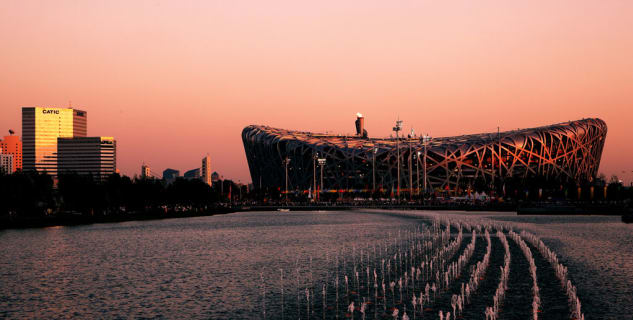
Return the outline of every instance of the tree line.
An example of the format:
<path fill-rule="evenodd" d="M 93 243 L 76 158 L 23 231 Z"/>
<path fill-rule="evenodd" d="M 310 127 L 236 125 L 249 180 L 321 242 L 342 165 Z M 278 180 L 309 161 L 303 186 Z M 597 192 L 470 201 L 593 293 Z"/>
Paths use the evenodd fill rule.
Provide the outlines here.
<path fill-rule="evenodd" d="M 65 214 L 104 216 L 132 214 L 159 214 L 179 212 L 203 212 L 224 206 L 234 201 L 261 204 L 273 204 L 283 202 L 286 197 L 279 188 L 270 188 L 256 189 L 251 192 L 244 186 L 240 186 L 229 180 L 222 180 L 210 186 L 198 179 L 187 180 L 181 177 L 170 183 L 159 179 L 130 177 L 114 174 L 101 181 L 90 176 L 74 174 L 64 174 L 59 176 L 56 184 L 51 176 L 45 173 L 29 172 L 17 172 L 9 175 L 0 175 L 0 216 L 32 217 Z M 449 192 L 445 190 L 437 190 L 410 197 L 415 201 L 431 200 L 441 196 L 464 195 L 470 192 L 485 192 L 511 202 L 569 201 L 578 202 L 615 202 L 629 204 L 633 203 L 633 188 L 624 186 L 615 175 L 608 180 L 603 175 L 592 180 L 579 183 L 573 181 L 561 182 L 538 177 L 529 179 L 509 178 L 492 182 L 480 180 L 461 184 Z M 323 193 L 318 196 L 319 202 L 335 202 L 352 198 L 371 198 L 376 199 L 393 197 L 393 190 L 386 190 L 382 193 L 350 194 Z M 289 189 L 288 201 L 311 203 L 307 193 Z M 409 195 L 403 194 L 402 199 L 409 199 Z"/>
<path fill-rule="evenodd" d="M 70 173 L 59 175 L 56 186 L 52 177 L 46 173 L 28 172 L 16 172 L 9 175 L 0 175 L 0 215 L 31 217 L 61 214 L 94 215 L 113 215 L 131 213 L 156 213 L 186 211 L 200 212 L 210 210 L 230 201 L 229 196 L 236 201 L 241 188 L 230 180 L 223 180 L 211 186 L 198 179 L 188 180 L 180 177 L 171 183 L 166 183 L 159 179 L 132 178 L 116 174 L 111 175 L 102 181 L 91 176 Z M 248 194 L 242 185 L 242 196 Z"/>

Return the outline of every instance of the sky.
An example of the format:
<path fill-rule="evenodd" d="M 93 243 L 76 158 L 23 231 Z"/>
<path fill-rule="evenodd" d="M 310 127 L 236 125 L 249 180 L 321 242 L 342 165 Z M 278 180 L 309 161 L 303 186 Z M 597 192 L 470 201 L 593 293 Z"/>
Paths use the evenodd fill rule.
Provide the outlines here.
<path fill-rule="evenodd" d="M 633 178 L 633 1 L 539 1 L 371 1 L 322 0 L 318 1 L 269 0 L 265 1 L 63 1 L 0 1 L 0 136 L 10 128 L 21 134 L 21 106 L 71 106 L 87 110 L 89 136 L 114 136 L 118 142 L 117 161 L 122 174 L 136 175 L 145 161 L 159 177 L 166 167 L 184 171 L 198 167 L 205 154 L 211 155 L 212 169 L 226 178 L 248 183 L 250 177 L 241 139 L 241 129 L 250 124 L 323 132 L 353 133 L 356 112 L 365 114 L 365 126 L 372 137 L 388 136 L 397 118 L 403 119 L 406 132 L 410 129 L 436 137 L 538 126 L 597 116 L 607 122 L 608 132 L 600 169 L 608 177 L 615 173 L 629 183 Z"/>

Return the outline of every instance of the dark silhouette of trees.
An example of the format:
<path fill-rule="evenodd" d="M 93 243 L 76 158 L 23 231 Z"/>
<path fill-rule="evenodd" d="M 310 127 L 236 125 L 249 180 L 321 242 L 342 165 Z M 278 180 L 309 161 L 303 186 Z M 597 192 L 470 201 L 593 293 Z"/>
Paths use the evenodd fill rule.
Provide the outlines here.
<path fill-rule="evenodd" d="M 60 202 L 60 209 L 64 212 L 74 212 L 93 215 L 96 211 L 101 213 L 107 205 L 107 196 L 104 191 L 103 185 L 96 183 L 92 176 L 86 175 L 70 174 L 64 174 L 59 176 L 58 191 Z"/>
<path fill-rule="evenodd" d="M 132 178 L 114 174 L 103 180 L 90 176 L 67 173 L 60 175 L 56 185 L 51 177 L 45 173 L 27 172 L 18 172 L 8 175 L 0 175 L 0 217 L 19 217 L 28 218 L 54 216 L 111 217 L 134 215 L 153 216 L 163 216 L 175 214 L 197 214 L 215 210 L 245 200 L 250 200 L 262 204 L 274 204 L 284 202 L 286 198 L 280 187 L 268 187 L 250 192 L 246 186 L 239 186 L 231 180 L 217 181 L 212 187 L 197 179 L 190 180 L 179 178 L 169 184 L 157 179 Z M 560 182 L 536 176 L 527 178 L 517 177 L 508 177 L 491 181 L 480 178 L 468 183 L 464 182 L 458 189 L 461 193 L 467 190 L 482 192 L 492 195 L 490 191 L 494 184 L 494 194 L 519 205 L 525 202 L 561 201 L 585 203 L 601 203 L 605 202 L 631 205 L 633 201 L 633 187 L 624 187 L 617 177 L 611 177 L 608 182 L 604 176 L 600 176 L 590 181 L 572 181 Z M 287 200 L 295 202 L 309 202 L 306 192 L 291 189 Z M 392 190 L 388 189 L 381 192 L 345 195 L 349 200 L 351 196 L 382 198 L 390 198 Z M 341 201 L 341 193 L 322 193 L 319 197 L 320 202 L 332 202 Z M 401 198 L 408 199 L 406 192 Z"/>
<path fill-rule="evenodd" d="M 205 209 L 219 200 L 219 196 L 212 188 L 212 187 L 200 180 L 187 180 L 182 178 L 178 178 L 166 188 L 167 200 L 167 204 L 172 208 L 180 206 L 198 211 Z"/>
<path fill-rule="evenodd" d="M 217 185 L 212 187 L 197 179 L 189 180 L 180 178 L 170 184 L 166 184 L 162 180 L 135 178 L 113 174 L 102 181 L 92 176 L 67 173 L 59 175 L 56 188 L 50 175 L 31 172 L 18 172 L 10 175 L 0 175 L 0 216 L 8 215 L 12 216 L 33 217 L 54 214 L 70 214 L 88 216 L 100 216 L 134 214 L 164 214 L 170 212 L 201 212 L 219 206 L 221 202 L 228 202 L 229 191 L 234 201 L 239 197 L 240 187 L 228 179 L 223 181 L 224 186 Z M 247 197 L 247 188 L 242 186 L 242 197 Z M 223 194 L 219 188 L 224 188 Z"/>
<path fill-rule="evenodd" d="M 56 207 L 53 195 L 53 181 L 51 177 L 46 174 L 18 172 L 10 175 L 0 175 L 0 214 L 6 214 L 26 216 L 34 216 L 43 215 L 50 213 L 48 209 Z"/>

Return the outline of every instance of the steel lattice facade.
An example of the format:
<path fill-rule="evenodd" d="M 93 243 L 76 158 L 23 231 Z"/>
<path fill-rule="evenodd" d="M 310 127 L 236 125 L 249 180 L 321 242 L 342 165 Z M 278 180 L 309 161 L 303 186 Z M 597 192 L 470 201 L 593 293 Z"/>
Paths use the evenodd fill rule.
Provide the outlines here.
<path fill-rule="evenodd" d="M 316 186 L 320 189 L 358 190 L 371 191 L 374 184 L 381 189 L 392 189 L 398 185 L 398 154 L 400 158 L 400 189 L 416 191 L 423 185 L 425 175 L 427 189 L 438 188 L 446 189 L 471 184 L 477 179 L 490 182 L 495 179 L 511 177 L 525 179 L 538 176 L 563 182 L 590 180 L 596 176 L 607 132 L 606 123 L 600 119 L 585 119 L 547 126 L 511 131 L 438 138 L 433 138 L 425 144 L 420 138 L 399 138 L 375 139 L 356 136 L 331 135 L 278 129 L 265 126 L 247 126 L 241 133 L 252 180 L 255 186 L 284 188 L 286 177 L 284 159 L 289 158 L 288 176 L 289 190 L 306 190 L 314 185 L 314 181 L 320 184 L 321 169 L 315 160 L 315 156 L 327 159 L 323 169 L 323 186 Z M 423 167 L 426 162 L 426 175 Z"/>

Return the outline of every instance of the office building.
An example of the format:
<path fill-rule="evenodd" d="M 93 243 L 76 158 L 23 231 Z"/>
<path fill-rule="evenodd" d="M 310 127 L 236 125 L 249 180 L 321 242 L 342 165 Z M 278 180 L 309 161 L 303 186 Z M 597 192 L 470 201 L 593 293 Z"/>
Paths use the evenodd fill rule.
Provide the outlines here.
<path fill-rule="evenodd" d="M 152 177 L 151 174 L 151 170 L 149 166 L 144 163 L 143 162 L 141 169 L 141 178 L 143 179 L 147 179 Z"/>
<path fill-rule="evenodd" d="M 3 150 L 0 150 L 0 174 L 10 174 L 14 172 L 15 171 L 13 166 L 14 164 L 14 156 L 11 154 L 6 154 L 1 151 Z"/>
<path fill-rule="evenodd" d="M 163 180 L 166 182 L 164 183 L 170 184 L 174 182 L 180 175 L 180 172 L 181 171 L 169 168 L 163 171 Z"/>
<path fill-rule="evenodd" d="M 200 168 L 196 168 L 185 172 L 184 174 L 184 178 L 188 180 L 199 179 L 200 179 Z"/>
<path fill-rule="evenodd" d="M 24 107 L 22 110 L 22 152 L 23 170 L 28 171 L 33 171 L 46 172 L 56 177 L 58 168 L 57 153 L 57 143 L 59 138 L 86 137 L 87 133 L 87 114 L 85 111 L 68 108 L 40 107 Z"/>
<path fill-rule="evenodd" d="M 202 164 L 200 170 L 201 178 L 206 184 L 210 185 L 212 184 L 211 175 L 211 165 L 210 156 L 208 155 L 202 159 Z"/>
<path fill-rule="evenodd" d="M 19 136 L 13 135 L 13 131 L 10 130 L 10 135 L 3 138 L 0 142 L 0 153 L 7 155 L 12 155 L 12 169 L 9 173 L 22 170 L 22 142 Z"/>
<path fill-rule="evenodd" d="M 111 137 L 77 137 L 75 138 L 58 138 L 57 146 L 58 148 L 57 154 L 58 162 L 58 174 L 70 173 L 74 173 L 82 175 L 89 175 L 93 176 L 95 180 L 103 181 L 116 172 L 116 141 Z"/>

